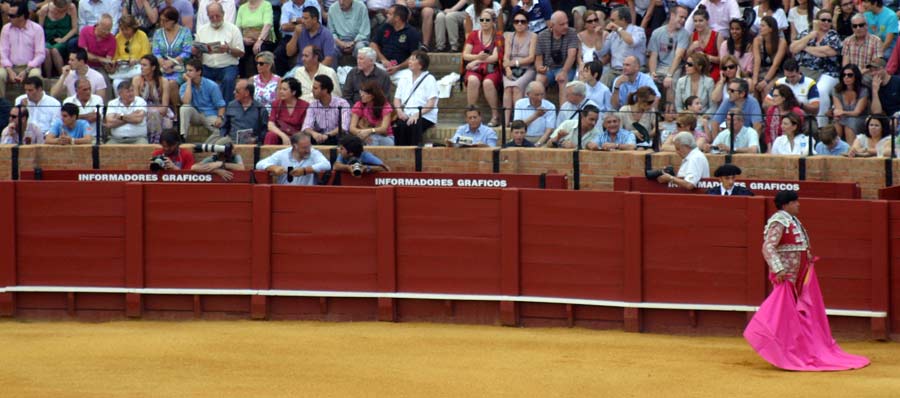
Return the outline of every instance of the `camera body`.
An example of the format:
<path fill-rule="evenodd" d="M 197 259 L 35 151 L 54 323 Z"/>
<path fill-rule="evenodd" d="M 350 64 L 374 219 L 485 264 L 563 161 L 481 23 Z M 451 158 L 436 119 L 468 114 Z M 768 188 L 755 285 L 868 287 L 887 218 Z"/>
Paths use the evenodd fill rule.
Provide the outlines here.
<path fill-rule="evenodd" d="M 363 173 L 364 166 L 359 158 L 354 156 L 354 157 L 349 158 L 347 163 L 351 170 L 352 175 L 355 177 L 360 177 Z"/>
<path fill-rule="evenodd" d="M 161 154 L 162 155 L 157 155 L 152 157 L 150 161 L 149 167 L 151 171 L 156 172 L 160 171 L 165 169 L 165 164 L 168 159 L 166 156 Z"/>
<path fill-rule="evenodd" d="M 649 180 L 655 180 L 659 177 L 665 173 L 674 176 L 675 172 L 674 168 L 670 165 L 661 169 L 649 170 L 645 170 L 645 177 Z"/>

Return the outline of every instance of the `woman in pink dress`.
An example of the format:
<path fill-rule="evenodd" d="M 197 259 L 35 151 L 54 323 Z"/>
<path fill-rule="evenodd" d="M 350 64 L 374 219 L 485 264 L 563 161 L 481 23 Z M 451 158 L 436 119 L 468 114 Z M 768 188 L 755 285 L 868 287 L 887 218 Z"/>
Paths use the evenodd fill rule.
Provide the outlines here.
<path fill-rule="evenodd" d="M 770 217 L 765 227 L 762 252 L 770 270 L 769 279 L 775 284 L 772 292 L 762 304 L 744 331 L 744 337 L 761 357 L 778 368 L 799 371 L 829 371 L 856 369 L 868 366 L 869 360 L 865 357 L 844 353 L 832 337 L 813 263 L 816 259 L 810 253 L 809 236 L 797 217 L 800 208 L 798 194 L 794 191 L 779 191 L 774 199 L 778 211 Z"/>
<path fill-rule="evenodd" d="M 782 135 L 781 121 L 783 116 L 790 112 L 796 113 L 800 121 L 800 130 L 805 132 L 804 113 L 792 90 L 787 85 L 778 85 L 773 90 L 771 94 L 773 105 L 768 108 L 766 112 L 764 131 L 764 140 L 767 152 L 771 152 L 771 146 L 775 139 Z"/>

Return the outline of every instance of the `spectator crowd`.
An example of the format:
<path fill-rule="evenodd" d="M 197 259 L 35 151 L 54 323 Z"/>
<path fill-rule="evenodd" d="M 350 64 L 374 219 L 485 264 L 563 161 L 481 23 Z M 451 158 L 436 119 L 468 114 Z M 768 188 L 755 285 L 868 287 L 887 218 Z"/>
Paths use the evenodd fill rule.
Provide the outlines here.
<path fill-rule="evenodd" d="M 159 143 L 165 132 L 168 142 L 197 129 L 208 132 L 207 144 L 252 143 L 293 146 L 296 153 L 309 154 L 308 145 L 338 145 L 347 134 L 365 145 L 422 145 L 424 132 L 436 126 L 441 111 L 464 115 L 465 121 L 443 145 L 577 148 L 602 151 L 690 149 L 710 153 L 755 153 L 891 157 L 900 103 L 900 57 L 897 0 L 763 0 L 739 4 L 737 0 L 586 0 L 77 0 L 3 0 L 0 39 L 1 143 L 76 145 L 101 141 L 114 144 Z M 466 109 L 440 109 L 438 77 L 430 71 L 430 54 L 457 53 Z M 510 142 L 497 141 L 499 127 L 509 132 Z M 314 163 L 297 169 L 315 173 L 320 165 Z M 10 86 L 25 94 L 7 99 Z M 548 93 L 558 94 L 559 104 L 547 99 Z"/>

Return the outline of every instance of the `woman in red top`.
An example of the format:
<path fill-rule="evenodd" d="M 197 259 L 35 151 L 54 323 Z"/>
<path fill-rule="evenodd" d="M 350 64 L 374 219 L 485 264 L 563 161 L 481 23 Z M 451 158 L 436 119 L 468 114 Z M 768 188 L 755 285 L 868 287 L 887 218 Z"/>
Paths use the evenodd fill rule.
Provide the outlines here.
<path fill-rule="evenodd" d="M 484 95 L 491 108 L 492 118 L 488 126 L 494 127 L 499 125 L 498 96 L 497 88 L 502 86 L 502 62 L 504 47 L 503 36 L 494 27 L 496 19 L 492 9 L 483 9 L 479 17 L 481 30 L 475 30 L 467 37 L 462 56 L 466 63 L 464 80 L 467 87 L 467 106 L 476 105 L 479 94 L 479 87 L 483 87 Z"/>
<path fill-rule="evenodd" d="M 273 103 L 271 112 L 268 123 L 268 131 L 264 140 L 264 145 L 287 145 L 290 141 L 290 136 L 300 131 L 304 121 L 309 104 L 300 98 L 302 94 L 302 88 L 300 82 L 293 78 L 286 78 L 281 81 L 278 87 L 277 98 Z"/>
<path fill-rule="evenodd" d="M 688 54 L 698 51 L 706 54 L 711 65 L 710 74 L 714 81 L 718 82 L 720 74 L 720 68 L 719 49 L 720 43 L 718 33 L 710 29 L 709 22 L 709 15 L 704 6 L 700 6 L 694 13 L 693 17 L 694 25 L 694 32 L 691 38 L 692 42 L 688 49 Z"/>

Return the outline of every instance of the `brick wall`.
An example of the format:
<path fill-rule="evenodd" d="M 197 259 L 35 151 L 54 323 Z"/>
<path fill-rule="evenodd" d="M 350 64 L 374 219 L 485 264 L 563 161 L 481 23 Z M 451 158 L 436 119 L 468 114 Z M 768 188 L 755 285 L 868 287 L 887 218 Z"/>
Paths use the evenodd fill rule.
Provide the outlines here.
<path fill-rule="evenodd" d="M 806 178 L 813 181 L 859 182 L 864 198 L 876 198 L 878 189 L 884 187 L 885 159 L 852 159 L 840 157 L 811 157 L 806 160 Z M 612 181 L 614 176 L 642 175 L 645 167 L 647 152 L 596 152 L 582 151 L 580 155 L 581 189 L 609 191 L 613 189 Z M 572 188 L 573 166 L 573 152 L 568 150 L 511 148 L 500 151 L 500 172 L 505 173 L 538 174 L 543 173 L 568 175 Z M 494 148 L 455 149 L 439 148 L 422 148 L 422 170 L 430 172 L 463 172 L 492 173 Z M 56 146 L 39 145 L 19 147 L 19 170 L 27 170 L 39 167 L 46 169 L 90 169 L 92 165 L 92 148 L 88 146 Z M 799 174 L 799 158 L 795 156 L 735 155 L 732 161 L 743 169 L 745 178 L 797 180 Z M 100 148 L 101 169 L 145 169 L 151 153 L 158 146 L 148 145 L 105 145 Z M 369 150 L 381 158 L 396 171 L 415 171 L 415 147 L 370 147 Z M 0 145 L 0 180 L 11 179 L 11 145 Z M 682 163 L 675 153 L 656 153 L 650 155 L 652 168 L 660 168 L 671 164 L 676 168 Z M 243 158 L 248 169 L 253 166 L 253 146 L 240 145 L 236 150 Z M 707 155 L 712 170 L 725 162 L 725 155 Z M 284 146 L 263 146 L 260 151 L 261 157 L 266 157 Z M 900 162 L 894 160 L 893 165 L 894 181 L 900 182 Z M 328 157 L 332 146 L 315 147 Z M 196 154 L 198 161 L 208 154 Z"/>

